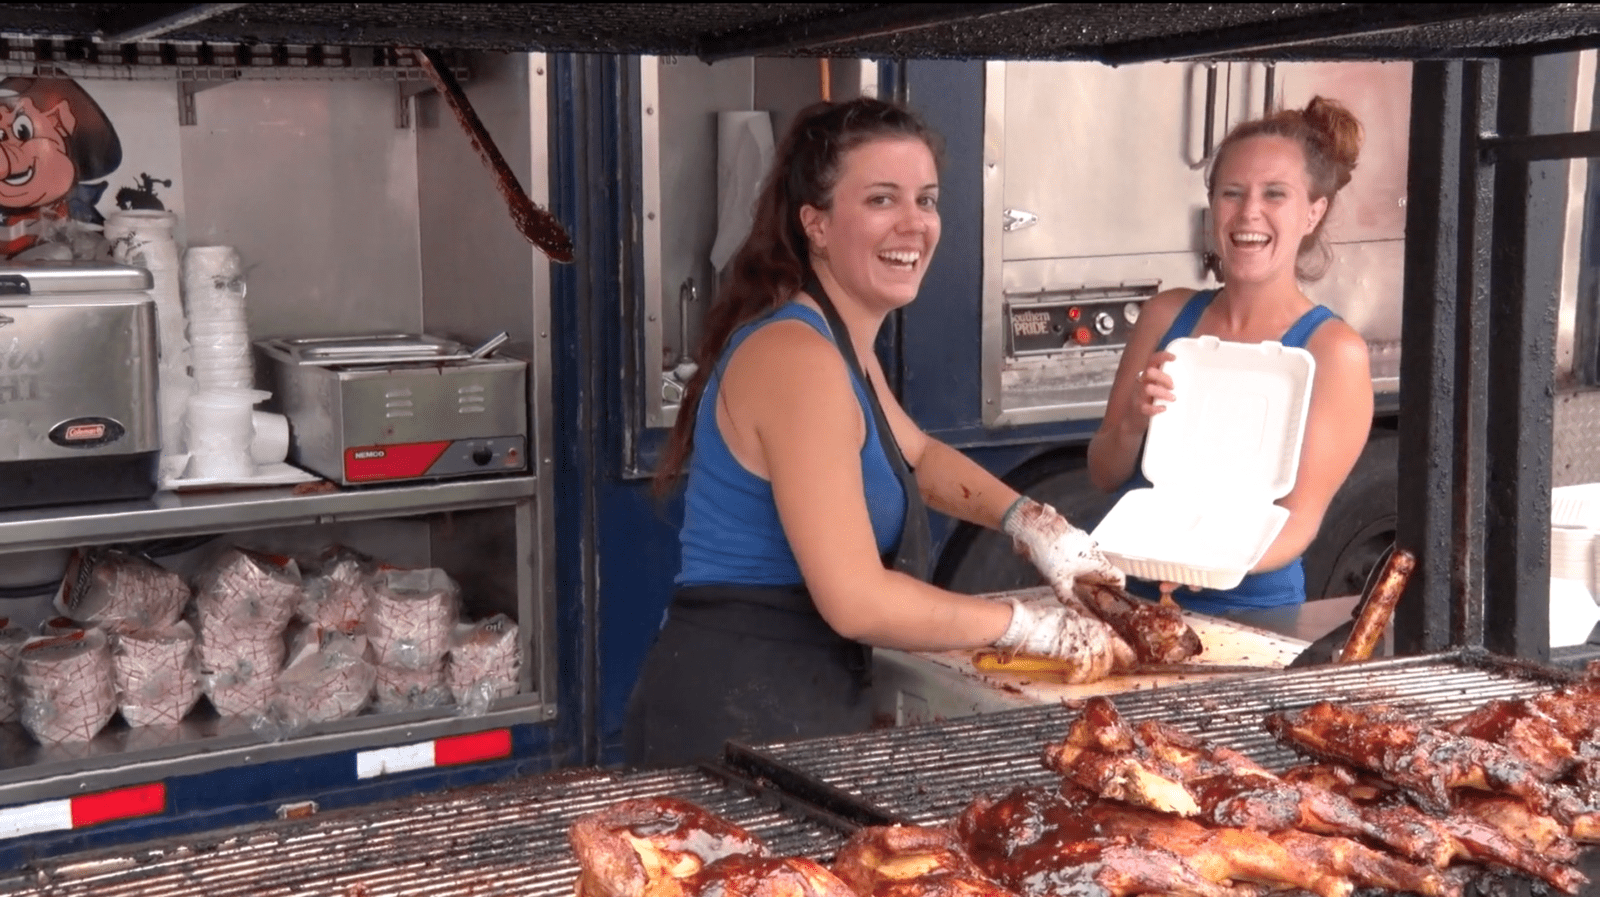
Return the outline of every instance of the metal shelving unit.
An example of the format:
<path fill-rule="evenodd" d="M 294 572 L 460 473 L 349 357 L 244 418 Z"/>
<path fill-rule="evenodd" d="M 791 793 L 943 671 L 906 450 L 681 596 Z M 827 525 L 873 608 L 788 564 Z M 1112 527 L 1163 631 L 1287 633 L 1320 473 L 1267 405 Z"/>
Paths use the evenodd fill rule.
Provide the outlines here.
<path fill-rule="evenodd" d="M 296 494 L 301 487 L 280 487 L 200 493 L 159 492 L 149 500 L 0 512 L 0 553 L 220 532 L 386 518 L 511 505 L 535 498 L 536 477 L 527 476 L 493 479 L 452 481 L 414 485 L 341 489 L 328 493 Z"/>

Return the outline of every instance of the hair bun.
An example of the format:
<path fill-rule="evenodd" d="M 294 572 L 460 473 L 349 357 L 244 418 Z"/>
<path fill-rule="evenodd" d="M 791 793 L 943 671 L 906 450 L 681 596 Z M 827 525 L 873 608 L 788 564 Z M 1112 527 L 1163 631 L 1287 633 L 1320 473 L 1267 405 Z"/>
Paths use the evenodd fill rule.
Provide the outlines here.
<path fill-rule="evenodd" d="M 1342 104 L 1335 100 L 1316 95 L 1307 105 L 1301 114 L 1307 125 L 1315 135 L 1330 161 L 1338 170 L 1337 184 L 1340 189 L 1347 184 L 1356 165 L 1363 141 L 1363 127 L 1357 118 Z"/>

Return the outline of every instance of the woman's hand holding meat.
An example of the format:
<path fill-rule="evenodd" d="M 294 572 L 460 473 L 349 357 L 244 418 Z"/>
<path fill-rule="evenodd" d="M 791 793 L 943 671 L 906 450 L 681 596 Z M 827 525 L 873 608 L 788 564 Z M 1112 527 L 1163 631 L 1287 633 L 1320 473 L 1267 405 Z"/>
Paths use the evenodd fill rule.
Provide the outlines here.
<path fill-rule="evenodd" d="M 1064 602 L 1072 598 L 1074 582 L 1080 579 L 1122 587 L 1125 582 L 1124 574 L 1106 559 L 1088 533 L 1072 525 L 1051 506 L 1023 497 L 1014 504 L 1002 519 L 1002 530 L 1013 538 L 1017 550 L 1031 561 Z"/>
<path fill-rule="evenodd" d="M 1065 679 L 1070 684 L 1098 681 L 1118 670 L 1131 668 L 1137 661 L 1133 649 L 1105 623 L 1068 605 L 1048 600 L 1027 602 L 1014 598 L 1006 598 L 1012 609 L 1012 618 L 1006 631 L 993 646 L 1007 653 L 1049 658 L 1072 662 Z"/>

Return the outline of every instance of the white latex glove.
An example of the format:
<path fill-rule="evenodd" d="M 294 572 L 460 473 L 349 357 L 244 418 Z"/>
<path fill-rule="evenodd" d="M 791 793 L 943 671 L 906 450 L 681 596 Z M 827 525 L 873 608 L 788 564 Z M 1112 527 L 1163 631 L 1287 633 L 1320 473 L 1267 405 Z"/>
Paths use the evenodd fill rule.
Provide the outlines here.
<path fill-rule="evenodd" d="M 1125 583 L 1125 575 L 1104 557 L 1088 533 L 1072 525 L 1051 506 L 1023 497 L 1008 510 L 1002 522 L 1002 530 L 1012 536 L 1018 552 L 1029 558 L 1061 599 L 1065 601 L 1072 595 L 1074 582 L 1079 579 L 1122 587 Z"/>
<path fill-rule="evenodd" d="M 1008 597 L 1005 601 L 1012 606 L 1012 617 L 1007 629 L 993 645 L 1003 652 L 1050 658 L 1073 662 L 1065 680 L 1072 684 L 1097 681 L 1117 670 L 1131 668 L 1138 660 L 1131 647 L 1099 619 L 1079 613 L 1066 605 L 1050 601 L 1029 603 Z"/>

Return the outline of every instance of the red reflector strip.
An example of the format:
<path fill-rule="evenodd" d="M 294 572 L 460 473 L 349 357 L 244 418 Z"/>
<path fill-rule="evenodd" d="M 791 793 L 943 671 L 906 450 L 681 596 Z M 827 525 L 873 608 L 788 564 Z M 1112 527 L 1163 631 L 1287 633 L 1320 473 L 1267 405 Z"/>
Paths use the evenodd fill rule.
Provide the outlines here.
<path fill-rule="evenodd" d="M 160 814 L 165 811 L 165 784 L 159 782 L 72 798 L 71 804 L 72 827 L 77 828 L 120 819 Z"/>
<path fill-rule="evenodd" d="M 511 738 L 508 728 L 464 735 L 441 738 L 435 741 L 434 758 L 435 764 L 439 766 L 463 764 L 511 756 Z"/>

